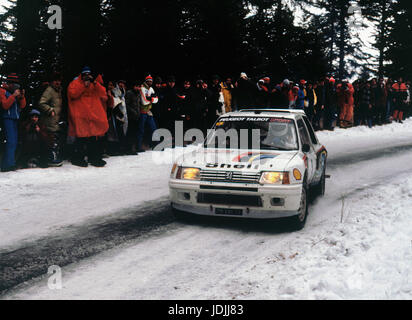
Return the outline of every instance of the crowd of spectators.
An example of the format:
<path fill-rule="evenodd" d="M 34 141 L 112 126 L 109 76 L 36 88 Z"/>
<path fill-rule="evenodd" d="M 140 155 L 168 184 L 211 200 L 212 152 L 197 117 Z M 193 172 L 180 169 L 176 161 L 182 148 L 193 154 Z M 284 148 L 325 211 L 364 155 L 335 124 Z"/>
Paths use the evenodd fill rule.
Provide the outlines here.
<path fill-rule="evenodd" d="M 185 131 L 196 127 L 206 133 L 221 115 L 238 110 L 253 108 L 270 109 L 303 109 L 316 130 L 333 130 L 337 127 L 346 128 L 363 125 L 371 127 L 396 121 L 401 123 L 411 115 L 411 88 L 410 81 L 377 78 L 352 82 L 348 80 L 337 81 L 332 77 L 325 77 L 316 81 L 297 80 L 293 81 L 286 79 L 278 83 L 267 77 L 251 80 L 245 72 L 236 79 L 229 77 L 222 79 L 217 75 L 204 79 L 182 79 L 178 82 L 173 75 L 166 78 L 148 76 L 130 85 L 124 80 L 104 82 L 101 75 L 94 76 L 90 68 L 85 67 L 77 77 L 68 85 L 67 89 L 63 88 L 60 74 L 56 73 L 51 76 L 38 102 L 29 106 L 17 75 L 12 73 L 4 80 L 0 88 L 1 150 L 2 155 L 1 170 L 7 172 L 23 168 L 42 167 L 61 167 L 65 159 L 80 167 L 105 167 L 104 158 L 108 156 L 133 155 L 144 152 L 154 147 L 151 136 L 159 128 L 168 129 L 174 135 L 176 121 L 183 121 Z"/>

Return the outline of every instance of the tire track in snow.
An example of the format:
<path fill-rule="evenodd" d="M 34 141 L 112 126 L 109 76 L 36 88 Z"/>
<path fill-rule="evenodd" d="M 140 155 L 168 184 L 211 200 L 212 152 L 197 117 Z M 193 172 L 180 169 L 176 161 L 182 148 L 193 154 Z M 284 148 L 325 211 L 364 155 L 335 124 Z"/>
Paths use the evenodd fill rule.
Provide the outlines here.
<path fill-rule="evenodd" d="M 139 238 L 143 239 L 149 236 L 154 236 L 165 231 L 165 227 L 172 223 L 174 219 L 169 208 L 169 199 L 160 199 L 155 203 L 151 203 L 123 212 L 113 214 L 116 218 L 94 219 L 84 226 L 78 226 L 67 228 L 60 235 L 40 239 L 23 247 L 10 252 L 0 252 L 0 295 L 16 286 L 33 278 L 46 274 L 49 267 L 55 265 L 62 267 L 78 262 L 84 259 L 98 254 Z"/>

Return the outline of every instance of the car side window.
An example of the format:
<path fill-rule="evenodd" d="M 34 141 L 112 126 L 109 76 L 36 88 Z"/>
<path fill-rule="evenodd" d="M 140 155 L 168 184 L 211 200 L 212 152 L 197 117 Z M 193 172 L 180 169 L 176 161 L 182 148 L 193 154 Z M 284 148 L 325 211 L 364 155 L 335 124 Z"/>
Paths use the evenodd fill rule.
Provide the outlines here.
<path fill-rule="evenodd" d="M 298 128 L 301 141 L 302 145 L 311 145 L 311 144 L 308 132 L 305 125 L 304 124 L 303 120 L 298 120 Z"/>
<path fill-rule="evenodd" d="M 304 121 L 309 132 L 310 137 L 312 141 L 313 145 L 317 145 L 318 144 L 318 140 L 317 140 L 315 132 L 311 124 L 307 118 L 308 117 L 303 117 Z"/>

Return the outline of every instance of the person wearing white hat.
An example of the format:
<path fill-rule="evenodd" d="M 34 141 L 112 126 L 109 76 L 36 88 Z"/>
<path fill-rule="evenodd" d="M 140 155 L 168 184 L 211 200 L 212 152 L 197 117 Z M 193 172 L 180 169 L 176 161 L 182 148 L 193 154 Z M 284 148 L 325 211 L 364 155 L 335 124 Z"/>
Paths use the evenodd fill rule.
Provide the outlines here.
<path fill-rule="evenodd" d="M 239 110 L 251 108 L 253 107 L 253 97 L 254 85 L 249 79 L 246 73 L 242 72 L 244 73 L 241 73 L 240 77 L 237 81 L 235 87 L 236 87 L 235 94 L 235 103 L 237 107 Z"/>

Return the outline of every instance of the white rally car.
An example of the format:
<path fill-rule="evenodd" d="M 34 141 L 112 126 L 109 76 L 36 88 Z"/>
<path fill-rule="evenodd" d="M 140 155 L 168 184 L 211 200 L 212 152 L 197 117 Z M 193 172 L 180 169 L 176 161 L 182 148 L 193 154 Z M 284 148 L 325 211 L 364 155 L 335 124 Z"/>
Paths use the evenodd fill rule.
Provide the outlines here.
<path fill-rule="evenodd" d="M 326 174 L 327 150 L 320 144 L 312 127 L 304 112 L 297 110 L 245 110 L 227 114 L 221 117 L 210 132 L 203 146 L 180 158 L 173 167 L 170 182 L 170 190 L 172 206 L 175 213 L 188 213 L 200 215 L 266 219 L 283 218 L 290 218 L 296 229 L 301 230 L 306 223 L 308 212 L 308 195 L 310 190 L 319 195 L 324 195 Z"/>

